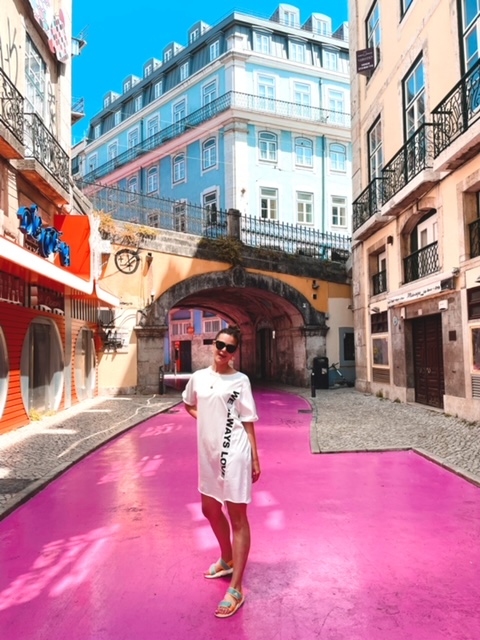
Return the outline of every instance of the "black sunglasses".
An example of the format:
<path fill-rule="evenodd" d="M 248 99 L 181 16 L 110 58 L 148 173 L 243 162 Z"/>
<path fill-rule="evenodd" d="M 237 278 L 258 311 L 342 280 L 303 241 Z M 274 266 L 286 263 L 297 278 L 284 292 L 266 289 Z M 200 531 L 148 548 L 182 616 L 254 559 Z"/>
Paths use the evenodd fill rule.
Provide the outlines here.
<path fill-rule="evenodd" d="M 224 342 L 220 340 L 216 340 L 215 342 L 215 346 L 218 351 L 223 351 L 221 350 L 226 349 L 228 353 L 233 354 L 236 350 L 238 345 L 227 344 Z"/>

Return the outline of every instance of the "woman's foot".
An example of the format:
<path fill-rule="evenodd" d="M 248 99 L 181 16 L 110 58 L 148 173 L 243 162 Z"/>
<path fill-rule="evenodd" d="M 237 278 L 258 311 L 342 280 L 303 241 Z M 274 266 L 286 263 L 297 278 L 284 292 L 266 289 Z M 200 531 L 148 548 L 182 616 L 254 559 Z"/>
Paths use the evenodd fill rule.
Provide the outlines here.
<path fill-rule="evenodd" d="M 235 614 L 239 608 L 243 605 L 245 598 L 243 594 L 239 591 L 231 587 L 229 587 L 225 595 L 223 600 L 219 604 L 215 612 L 215 616 L 221 618 L 226 618 L 231 616 Z"/>
<path fill-rule="evenodd" d="M 231 575 L 233 572 L 233 561 L 226 562 L 221 557 L 217 562 L 211 565 L 208 570 L 204 575 L 205 578 L 210 579 L 218 578 Z"/>

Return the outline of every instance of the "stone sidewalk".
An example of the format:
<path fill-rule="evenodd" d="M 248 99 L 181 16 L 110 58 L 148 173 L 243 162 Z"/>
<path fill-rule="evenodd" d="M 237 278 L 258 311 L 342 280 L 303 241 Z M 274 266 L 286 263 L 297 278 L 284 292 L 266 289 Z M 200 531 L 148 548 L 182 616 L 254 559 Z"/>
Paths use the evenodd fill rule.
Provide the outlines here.
<path fill-rule="evenodd" d="M 349 389 L 317 390 L 314 399 L 308 389 L 275 385 L 276 389 L 300 395 L 309 401 L 312 407 L 311 449 L 313 453 L 414 449 L 480 486 L 480 422 L 471 423 L 419 405 L 401 404 Z M 0 520 L 64 471 L 103 444 L 139 423 L 158 413 L 167 411 L 181 401 L 180 391 L 167 387 L 166 395 L 115 397 L 100 397 L 6 434 L 0 435 Z"/>

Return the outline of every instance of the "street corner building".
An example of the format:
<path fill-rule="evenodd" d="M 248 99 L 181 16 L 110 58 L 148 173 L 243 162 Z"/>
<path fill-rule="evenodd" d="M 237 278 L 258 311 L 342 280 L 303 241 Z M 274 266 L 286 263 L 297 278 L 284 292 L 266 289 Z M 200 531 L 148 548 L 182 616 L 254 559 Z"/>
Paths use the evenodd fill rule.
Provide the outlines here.
<path fill-rule="evenodd" d="M 38 2 L 3 0 L 0 24 L 0 186 L 0 433 L 27 424 L 31 418 L 60 410 L 97 394 L 95 338 L 99 308 L 115 306 L 117 299 L 97 285 L 98 259 L 92 228 L 89 201 L 73 186 L 70 169 L 71 123 L 81 116 L 81 100 L 72 111 L 71 84 L 72 51 L 79 50 L 79 41 L 71 37 L 71 0 L 52 3 L 51 12 L 42 11 Z"/>

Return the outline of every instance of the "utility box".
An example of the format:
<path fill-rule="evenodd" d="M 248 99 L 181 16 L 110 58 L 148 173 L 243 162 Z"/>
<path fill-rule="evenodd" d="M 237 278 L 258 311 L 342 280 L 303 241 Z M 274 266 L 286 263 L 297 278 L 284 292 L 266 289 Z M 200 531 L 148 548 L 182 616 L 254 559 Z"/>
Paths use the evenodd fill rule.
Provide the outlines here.
<path fill-rule="evenodd" d="M 314 384 L 316 389 L 329 389 L 329 361 L 327 357 L 315 357 L 313 360 Z"/>

